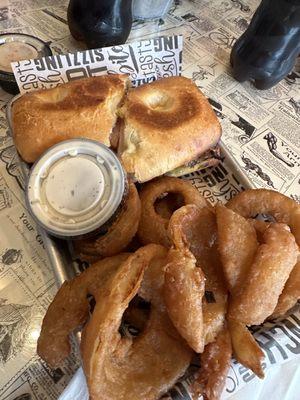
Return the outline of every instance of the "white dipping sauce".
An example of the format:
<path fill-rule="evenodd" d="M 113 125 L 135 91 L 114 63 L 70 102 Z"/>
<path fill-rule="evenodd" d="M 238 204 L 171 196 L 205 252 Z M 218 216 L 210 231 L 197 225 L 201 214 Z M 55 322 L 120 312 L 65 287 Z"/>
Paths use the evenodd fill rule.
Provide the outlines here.
<path fill-rule="evenodd" d="M 7 72 L 12 72 L 12 69 L 10 63 L 13 62 L 26 59 L 32 59 L 38 57 L 38 53 L 35 48 L 23 42 L 15 41 L 7 42 L 1 45 L 0 46 L 0 70 Z"/>

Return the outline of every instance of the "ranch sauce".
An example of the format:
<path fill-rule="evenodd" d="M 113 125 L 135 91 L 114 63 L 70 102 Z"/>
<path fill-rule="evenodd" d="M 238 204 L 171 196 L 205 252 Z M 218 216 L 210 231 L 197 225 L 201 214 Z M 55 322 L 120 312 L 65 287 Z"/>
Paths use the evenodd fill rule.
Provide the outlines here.
<path fill-rule="evenodd" d="M 12 42 L 7 42 L 1 45 L 0 46 L 0 70 L 7 72 L 12 72 L 11 63 L 20 60 L 38 58 L 38 53 L 35 48 L 30 45 L 23 42 L 17 41 L 10 41 Z"/>

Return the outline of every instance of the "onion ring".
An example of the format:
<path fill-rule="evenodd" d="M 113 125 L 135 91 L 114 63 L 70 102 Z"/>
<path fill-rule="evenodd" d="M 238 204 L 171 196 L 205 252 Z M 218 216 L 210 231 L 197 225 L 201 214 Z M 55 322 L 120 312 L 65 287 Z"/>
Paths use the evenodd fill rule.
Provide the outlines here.
<path fill-rule="evenodd" d="M 176 193 L 182 195 L 184 204 L 196 204 L 199 208 L 209 206 L 207 201 L 202 196 L 197 189 L 188 182 L 178 178 L 168 177 L 165 176 L 154 180 L 144 185 L 140 193 L 142 208 L 141 218 L 138 230 L 138 236 L 143 244 L 154 243 L 160 244 L 166 247 L 170 247 L 171 243 L 167 232 L 169 221 L 169 219 L 162 216 L 155 211 L 155 202 L 167 193 Z"/>
<path fill-rule="evenodd" d="M 175 193 L 169 193 L 164 197 L 156 201 L 154 205 L 157 213 L 158 214 L 164 218 L 168 220 L 171 218 L 172 214 L 184 204 L 184 200 L 182 195 Z"/>
<path fill-rule="evenodd" d="M 91 400 L 109 400 L 113 399 L 124 400 L 138 400 L 143 399 L 154 400 L 170 388 L 185 371 L 191 360 L 192 352 L 183 341 L 172 325 L 162 301 L 162 288 L 167 251 L 158 245 L 149 245 L 135 252 L 139 253 L 142 259 L 147 260 L 148 266 L 145 271 L 145 275 L 140 287 L 136 279 L 128 281 L 127 274 L 132 277 L 132 265 L 129 270 L 123 268 L 111 283 L 109 290 L 96 303 L 91 319 L 84 329 L 82 337 L 81 347 L 84 369 L 87 379 Z M 144 331 L 136 338 L 122 338 L 118 332 L 122 316 L 130 301 L 136 293 L 146 300 L 151 302 L 150 316 Z"/>
<path fill-rule="evenodd" d="M 237 290 L 239 290 L 248 273 L 259 245 L 257 241 L 256 232 L 253 226 L 243 217 L 231 210 L 221 205 L 216 205 L 216 218 L 217 216 L 219 250 L 222 262 L 224 274 L 231 295 L 234 295 Z"/>
<path fill-rule="evenodd" d="M 256 235 L 256 231 L 252 223 L 233 211 L 219 204 L 216 208 L 219 242 L 219 249 L 223 266 L 224 273 L 231 296 L 230 299 L 230 305 L 234 296 L 238 295 L 247 276 L 251 268 L 254 258 L 259 246 Z M 245 325 L 227 318 L 228 326 L 232 340 L 232 344 L 236 359 L 242 364 L 249 368 L 260 377 L 263 378 L 262 362 L 265 356 Z M 267 226 L 263 221 L 252 220 L 260 224 L 255 224 L 264 232 Z"/>
<path fill-rule="evenodd" d="M 201 366 L 197 378 L 192 384 L 191 388 L 192 400 L 198 400 L 202 393 L 204 399 L 209 400 L 215 400 L 219 399 L 224 388 L 231 360 L 232 353 L 231 340 L 227 327 L 224 327 L 218 334 L 215 341 L 206 346 L 204 352 L 201 356 Z"/>
<path fill-rule="evenodd" d="M 293 307 L 294 307 L 297 302 L 300 298 L 300 261 L 298 261 L 294 267 L 290 275 L 280 296 L 276 307 L 272 316 L 274 318 L 281 316 L 285 314 Z M 299 243 L 300 235 L 299 230 L 300 222 L 298 226 L 296 223 L 297 230 L 294 230 L 295 239 L 296 239 L 298 246 L 300 246 L 300 241 Z M 297 215 L 297 219 L 300 220 L 299 213 L 300 215 L 300 207 L 293 215 Z"/>
<path fill-rule="evenodd" d="M 178 249 L 187 247 L 196 259 L 196 265 L 203 271 L 205 278 L 205 294 L 202 305 L 203 309 L 204 339 L 205 344 L 214 341 L 218 333 L 222 329 L 225 319 L 225 315 L 227 307 L 227 293 L 218 251 L 216 216 L 210 207 L 199 208 L 195 205 L 186 205 L 175 212 L 170 220 L 169 229 L 169 234 Z"/>
<path fill-rule="evenodd" d="M 253 371 L 259 378 L 264 379 L 264 372 L 262 366 L 263 361 L 265 357 L 263 352 L 247 328 L 245 324 L 229 319 L 227 321 L 231 337 L 232 345 L 235 357 L 240 363 Z"/>
<path fill-rule="evenodd" d="M 129 192 L 127 200 L 120 214 L 105 234 L 95 239 L 93 238 L 81 240 L 77 240 L 73 242 L 74 248 L 76 253 L 80 259 L 90 262 L 94 262 L 102 258 L 112 256 L 121 252 L 124 251 L 133 238 L 137 231 L 141 213 L 141 205 L 138 193 L 134 184 L 132 182 L 129 186 Z"/>
<path fill-rule="evenodd" d="M 124 253 L 116 256 L 104 259 L 92 265 L 82 273 L 70 281 L 63 284 L 57 293 L 49 307 L 43 320 L 41 331 L 37 345 L 37 351 L 41 358 L 47 362 L 51 367 L 57 367 L 70 354 L 70 347 L 69 334 L 79 326 L 87 321 L 89 314 L 89 308 L 88 295 L 93 295 L 95 298 L 101 290 L 117 271 L 121 264 L 125 262 L 129 255 Z"/>
<path fill-rule="evenodd" d="M 253 218 L 258 214 L 267 214 L 273 216 L 277 222 L 284 223 L 290 226 L 292 233 L 300 240 L 300 206 L 295 201 L 280 193 L 272 190 L 262 189 L 250 189 L 239 193 L 226 204 L 226 206 L 246 218 Z"/>
<path fill-rule="evenodd" d="M 284 289 L 282 293 L 279 297 L 278 302 L 274 311 L 271 317 L 276 318 L 285 314 L 293 307 L 294 307 L 298 300 L 300 296 L 300 288 L 299 290 L 300 282 L 300 261 L 294 267 L 285 285 Z"/>
<path fill-rule="evenodd" d="M 254 217 L 258 214 L 268 214 L 273 216 L 277 222 L 286 223 L 290 228 L 292 233 L 295 237 L 298 246 L 300 246 L 300 205 L 293 200 L 275 191 L 264 189 L 251 189 L 240 193 L 227 203 L 227 207 L 235 211 L 246 218 Z M 283 315 L 292 307 L 293 307 L 300 298 L 300 260 L 295 265 L 293 270 L 279 298 L 278 307 L 274 312 L 274 316 Z"/>
<path fill-rule="evenodd" d="M 300 270 L 300 263 L 297 263 L 294 267 L 285 285 L 283 292 L 280 296 L 276 307 L 274 313 L 269 318 L 275 318 L 279 316 L 284 315 L 288 310 L 294 306 L 297 301 L 297 297 L 299 294 Z M 265 221 L 256 219 L 247 219 L 255 229 L 259 243 L 263 243 L 263 235 L 267 229 L 271 226 L 272 222 Z"/>
<path fill-rule="evenodd" d="M 203 314 L 202 307 L 202 300 L 205 290 L 205 279 L 201 269 L 196 267 L 196 261 L 194 257 L 188 249 L 170 249 L 168 256 L 168 263 L 166 267 L 164 287 L 164 298 L 168 313 L 175 327 L 181 335 L 195 352 L 199 353 L 203 352 L 204 346 Z"/>
<path fill-rule="evenodd" d="M 259 325 L 268 317 L 272 314 L 276 306 L 280 294 L 297 260 L 299 252 L 294 236 L 290 233 L 289 229 L 285 224 L 273 223 L 265 232 L 263 236 L 265 243 L 260 245 L 255 256 L 254 261 L 245 280 L 239 292 L 231 300 L 228 313 L 228 317 L 242 323 L 249 325 Z"/>

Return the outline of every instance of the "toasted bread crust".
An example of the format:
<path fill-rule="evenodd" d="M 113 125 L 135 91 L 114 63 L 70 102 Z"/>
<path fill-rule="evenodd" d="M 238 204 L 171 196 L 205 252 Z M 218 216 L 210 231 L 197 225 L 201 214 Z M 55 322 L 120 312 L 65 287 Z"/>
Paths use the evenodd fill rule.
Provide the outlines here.
<path fill-rule="evenodd" d="M 212 108 L 203 94 L 190 79 L 182 77 L 170 77 L 130 90 L 120 113 L 124 120 L 124 130 L 120 138 L 118 152 L 126 170 L 140 182 L 144 182 L 174 169 L 194 159 L 218 142 L 221 134 L 221 128 Z"/>
<path fill-rule="evenodd" d="M 107 75 L 98 77 L 81 79 L 64 84 L 52 89 L 35 91 L 25 95 L 16 100 L 12 109 L 12 119 L 14 139 L 17 148 L 22 158 L 27 162 L 32 163 L 46 150 L 53 145 L 64 140 L 81 137 L 97 140 L 110 147 L 110 136 L 117 117 L 117 109 L 125 94 L 128 80 L 127 75 Z"/>

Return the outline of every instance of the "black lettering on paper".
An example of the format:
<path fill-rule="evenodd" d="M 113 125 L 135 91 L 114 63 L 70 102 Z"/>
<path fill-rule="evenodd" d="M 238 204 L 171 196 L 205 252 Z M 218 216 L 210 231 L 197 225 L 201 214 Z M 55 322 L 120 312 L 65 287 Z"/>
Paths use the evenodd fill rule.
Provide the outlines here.
<path fill-rule="evenodd" d="M 275 364 L 276 360 L 274 355 L 271 350 L 272 348 L 276 348 L 280 353 L 283 359 L 286 360 L 288 357 L 285 351 L 281 345 L 270 335 L 264 332 L 260 334 L 268 340 L 265 342 L 259 341 L 261 340 L 256 339 L 261 348 L 264 350 L 271 364 Z"/>
<path fill-rule="evenodd" d="M 59 68 L 57 66 L 57 65 L 55 57 L 47 57 L 45 58 L 45 62 L 47 66 L 47 68 L 50 70 Z"/>
<path fill-rule="evenodd" d="M 86 68 L 88 75 L 91 77 L 95 76 L 102 75 L 107 72 L 107 67 L 105 66 L 100 67 L 96 67 L 92 68 L 92 67 L 88 65 Z"/>
<path fill-rule="evenodd" d="M 89 54 L 87 51 L 83 51 L 82 54 L 82 64 L 83 64 L 85 65 L 90 63 L 90 60 L 87 59 L 87 55 Z"/>
<path fill-rule="evenodd" d="M 213 175 L 217 182 L 222 182 L 220 181 L 224 180 L 225 176 L 229 174 L 228 173 L 224 166 L 221 164 L 220 163 L 217 167 L 216 166 L 212 172 L 212 176 Z"/>
<path fill-rule="evenodd" d="M 43 71 L 47 68 L 45 66 L 44 59 L 42 58 L 40 59 L 34 59 L 33 61 L 36 67 L 36 70 L 39 71 Z"/>
<path fill-rule="evenodd" d="M 78 59 L 80 54 L 80 52 L 78 52 L 73 55 L 74 57 L 74 64 L 72 65 L 76 66 L 80 66 L 81 64 L 80 60 Z"/>
<path fill-rule="evenodd" d="M 83 67 L 79 67 L 81 68 L 75 68 L 66 70 L 66 74 L 67 78 L 68 81 L 75 80 L 83 78 L 88 77 L 88 74 L 85 68 Z"/>
<path fill-rule="evenodd" d="M 104 60 L 104 56 L 102 50 L 103 49 L 96 49 L 92 51 L 91 52 L 95 54 L 95 60 L 98 61 L 102 61 Z M 92 62 L 94 62 L 93 60 Z"/>

